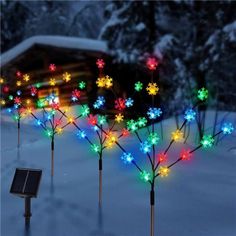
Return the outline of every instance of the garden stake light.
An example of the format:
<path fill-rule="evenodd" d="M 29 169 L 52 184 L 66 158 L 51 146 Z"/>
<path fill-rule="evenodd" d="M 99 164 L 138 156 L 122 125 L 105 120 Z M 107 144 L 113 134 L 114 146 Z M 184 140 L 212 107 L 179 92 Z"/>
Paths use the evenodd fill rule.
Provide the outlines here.
<path fill-rule="evenodd" d="M 140 143 L 140 149 L 147 157 L 151 166 L 151 174 L 147 171 L 142 169 L 138 164 L 133 155 L 129 152 L 120 144 L 118 140 L 114 142 L 121 149 L 123 153 L 120 159 L 126 164 L 133 164 L 138 170 L 140 174 L 140 178 L 145 182 L 150 183 L 150 209 L 151 207 L 150 216 L 150 235 L 154 236 L 154 216 L 155 194 L 155 181 L 158 176 L 162 178 L 167 177 L 170 173 L 170 169 L 174 166 L 179 162 L 189 160 L 192 158 L 193 153 L 202 147 L 204 148 L 208 148 L 212 146 L 214 142 L 214 138 L 222 133 L 224 134 L 228 134 L 232 133 L 234 128 L 231 123 L 225 123 L 220 131 L 213 136 L 209 135 L 204 135 L 199 145 L 192 150 L 188 149 L 184 149 L 182 150 L 178 159 L 169 165 L 162 165 L 167 159 L 167 154 L 173 144 L 176 142 L 182 141 L 183 135 L 182 129 L 191 122 L 195 120 L 196 116 L 195 108 L 200 104 L 206 100 L 208 96 L 208 91 L 204 88 L 200 89 L 197 96 L 198 100 L 195 105 L 191 108 L 186 110 L 184 116 L 184 120 L 181 126 L 177 130 L 172 132 L 172 134 L 170 142 L 164 152 L 156 153 L 155 145 L 159 142 L 159 137 L 155 130 L 155 124 L 154 120 L 162 114 L 161 109 L 154 106 L 154 96 L 158 93 L 159 89 L 158 84 L 153 82 L 153 70 L 157 68 L 158 63 L 153 58 L 152 60 L 148 60 L 147 65 L 152 73 L 152 79 L 146 88 L 149 95 L 152 96 L 152 107 L 149 108 L 147 114 L 148 118 L 152 121 L 151 126 L 151 132 L 148 126 L 148 135 L 147 140 L 144 141 L 139 134 L 138 129 L 147 126 L 147 119 L 144 117 L 140 117 L 136 120 L 132 119 L 127 122 L 127 127 L 128 131 L 136 135 Z M 135 91 L 142 91 L 143 85 L 140 81 L 135 84 Z M 98 123 L 96 126 L 103 131 L 104 134 L 107 135 L 107 131 L 101 126 Z M 149 65 L 149 63 L 153 63 L 153 65 Z"/>

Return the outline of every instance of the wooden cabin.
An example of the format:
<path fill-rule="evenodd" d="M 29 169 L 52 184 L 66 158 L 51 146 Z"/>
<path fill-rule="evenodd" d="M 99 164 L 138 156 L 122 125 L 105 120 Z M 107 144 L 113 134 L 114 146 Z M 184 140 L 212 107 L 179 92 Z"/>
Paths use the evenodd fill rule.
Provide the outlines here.
<path fill-rule="evenodd" d="M 16 75 L 17 71 L 30 76 L 31 80 L 28 84 L 41 85 L 38 89 L 37 95 L 39 98 L 51 93 L 53 88 L 49 84 L 49 78 L 56 78 L 57 82 L 53 89 L 53 90 L 60 98 L 60 102 L 62 105 L 70 99 L 72 89 L 78 87 L 78 82 L 84 80 L 87 84 L 87 93 L 84 93 L 83 100 L 94 99 L 96 96 L 96 85 L 93 81 L 97 79 L 98 73 L 96 62 L 97 58 L 104 58 L 106 62 L 109 61 L 110 56 L 109 56 L 106 42 L 97 40 L 71 37 L 57 36 L 35 36 L 27 39 L 8 51 L 1 55 L 1 76 L 6 80 L 11 92 L 16 92 L 19 88 L 25 96 L 30 96 L 30 85 L 23 83 L 20 87 L 16 85 L 17 77 Z M 72 80 L 68 83 L 63 83 L 62 78 L 62 74 L 66 72 L 70 73 Z M 53 73 L 49 70 L 49 66 L 51 63 L 55 64 L 57 68 Z M 91 94 L 88 97 L 84 94 Z"/>

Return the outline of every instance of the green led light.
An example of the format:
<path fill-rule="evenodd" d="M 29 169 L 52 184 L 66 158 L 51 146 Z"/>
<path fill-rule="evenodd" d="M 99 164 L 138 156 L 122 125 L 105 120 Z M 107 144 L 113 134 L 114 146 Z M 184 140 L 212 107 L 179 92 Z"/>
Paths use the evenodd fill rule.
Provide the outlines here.
<path fill-rule="evenodd" d="M 86 83 L 83 81 L 79 82 L 78 88 L 79 87 L 80 89 L 84 89 L 86 87 Z"/>
<path fill-rule="evenodd" d="M 147 182 L 151 180 L 151 176 L 150 173 L 146 172 L 147 171 L 143 171 L 141 172 L 140 173 L 140 179 L 144 181 L 145 182 Z"/>
<path fill-rule="evenodd" d="M 36 88 L 40 88 L 41 86 L 40 82 L 39 84 L 38 82 L 35 86 Z"/>
<path fill-rule="evenodd" d="M 81 108 L 81 115 L 84 117 L 88 115 L 89 115 L 90 111 L 89 107 L 87 106 L 89 105 L 83 105 Z"/>
<path fill-rule="evenodd" d="M 19 115 L 15 115 L 14 114 L 13 119 L 16 121 L 20 120 L 20 116 Z"/>
<path fill-rule="evenodd" d="M 105 124 L 106 120 L 106 117 L 102 115 L 99 115 L 98 118 L 98 123 L 101 125 Z"/>
<path fill-rule="evenodd" d="M 157 133 L 150 133 L 148 137 L 148 142 L 153 145 L 156 145 L 160 139 Z"/>
<path fill-rule="evenodd" d="M 214 137 L 213 139 L 212 135 L 204 135 L 200 143 L 201 143 L 204 148 L 212 147 L 214 142 Z"/>
<path fill-rule="evenodd" d="M 42 108 L 45 107 L 46 103 L 45 105 L 45 100 L 43 99 L 39 99 L 37 102 L 37 106 L 38 108 Z"/>
<path fill-rule="evenodd" d="M 138 128 L 137 124 L 138 126 L 137 121 L 136 123 L 133 119 L 128 121 L 127 122 L 127 129 L 130 131 L 135 132 Z"/>
<path fill-rule="evenodd" d="M 92 151 L 96 153 L 98 153 L 100 150 L 99 146 L 96 144 L 92 144 L 91 147 Z"/>
<path fill-rule="evenodd" d="M 52 137 L 53 133 L 51 130 L 46 130 L 45 133 L 47 137 Z"/>
<path fill-rule="evenodd" d="M 145 127 L 147 123 L 147 119 L 144 117 L 140 117 L 137 122 L 139 127 Z"/>
<path fill-rule="evenodd" d="M 134 89 L 138 92 L 142 90 L 143 86 L 143 84 L 139 81 L 135 83 Z"/>
<path fill-rule="evenodd" d="M 198 95 L 197 96 L 199 100 L 203 101 L 207 99 L 208 97 L 208 90 L 204 88 L 202 88 L 198 90 Z"/>
<path fill-rule="evenodd" d="M 10 94 L 8 98 L 10 99 L 8 100 L 13 100 L 15 98 L 11 95 Z"/>

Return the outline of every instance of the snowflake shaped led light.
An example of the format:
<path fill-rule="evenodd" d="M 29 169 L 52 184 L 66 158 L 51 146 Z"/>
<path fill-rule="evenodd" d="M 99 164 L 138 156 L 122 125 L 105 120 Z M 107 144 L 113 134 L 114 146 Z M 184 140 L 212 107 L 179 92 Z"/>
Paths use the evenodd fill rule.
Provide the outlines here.
<path fill-rule="evenodd" d="M 52 72 L 56 71 L 56 65 L 54 64 L 50 64 L 49 66 L 49 70 Z"/>
<path fill-rule="evenodd" d="M 157 119 L 155 118 L 160 117 L 163 112 L 162 111 L 160 108 L 152 107 L 151 106 L 148 110 L 147 114 L 149 119 Z"/>
<path fill-rule="evenodd" d="M 98 124 L 100 125 L 104 125 L 106 121 L 106 116 L 100 115 L 98 115 Z"/>
<path fill-rule="evenodd" d="M 94 104 L 93 105 L 94 108 L 97 109 L 101 108 L 105 103 L 105 98 L 102 96 L 98 96 L 98 97 Z"/>
<path fill-rule="evenodd" d="M 213 139 L 212 135 L 204 135 L 202 138 L 201 142 L 200 142 L 204 148 L 212 147 L 214 142 L 214 137 Z"/>
<path fill-rule="evenodd" d="M 138 128 L 138 123 L 132 119 L 128 121 L 127 122 L 127 129 L 132 132 L 135 132 Z"/>
<path fill-rule="evenodd" d="M 124 114 L 123 116 L 120 112 L 119 114 L 115 115 L 115 121 L 118 123 L 122 122 L 124 119 Z"/>
<path fill-rule="evenodd" d="M 234 128 L 232 124 L 233 123 L 223 123 L 222 127 L 221 128 L 221 129 L 223 133 L 223 134 L 228 135 L 226 134 L 231 134 L 234 130 Z"/>
<path fill-rule="evenodd" d="M 99 147 L 97 144 L 92 144 L 91 147 L 92 151 L 96 153 L 100 152 L 100 148 Z"/>
<path fill-rule="evenodd" d="M 93 126 L 95 126 L 97 123 L 97 117 L 91 114 L 90 114 L 87 119 L 89 124 Z"/>
<path fill-rule="evenodd" d="M 55 86 L 56 84 L 56 79 L 54 78 L 50 78 L 49 83 L 50 86 Z"/>
<path fill-rule="evenodd" d="M 180 158 L 183 160 L 190 160 L 192 156 L 191 150 L 187 149 L 188 150 L 184 149 L 183 149 L 180 154 Z"/>
<path fill-rule="evenodd" d="M 145 171 L 145 170 L 141 172 L 140 173 L 140 179 L 144 181 L 145 182 L 147 182 L 151 180 L 151 174 Z"/>
<path fill-rule="evenodd" d="M 163 162 L 167 161 L 167 154 L 166 154 L 163 152 L 157 154 L 158 162 L 162 163 Z"/>
<path fill-rule="evenodd" d="M 121 155 L 121 160 L 122 160 L 124 164 L 131 164 L 134 159 L 134 157 L 130 154 L 132 153 L 123 153 L 122 157 Z"/>
<path fill-rule="evenodd" d="M 138 119 L 137 123 L 139 127 L 145 127 L 147 123 L 147 119 L 145 117 L 142 117 L 138 118 Z"/>
<path fill-rule="evenodd" d="M 188 109 L 185 111 L 184 118 L 189 122 L 194 121 L 196 118 L 196 112 L 192 109 Z"/>
<path fill-rule="evenodd" d="M 147 90 L 149 95 L 156 95 L 158 93 L 159 89 L 156 83 L 149 83 L 146 89 Z"/>
<path fill-rule="evenodd" d="M 142 83 L 139 81 L 135 83 L 134 88 L 137 92 L 140 92 L 143 88 L 143 83 Z"/>
<path fill-rule="evenodd" d="M 101 77 L 97 79 L 96 83 L 98 87 L 101 87 L 99 88 L 105 87 L 106 83 L 105 77 Z"/>
<path fill-rule="evenodd" d="M 127 98 L 125 101 L 126 108 L 127 107 L 132 107 L 133 106 L 134 100 L 131 98 Z"/>
<path fill-rule="evenodd" d="M 28 82 L 30 80 L 30 76 L 28 74 L 24 74 L 23 76 L 23 80 L 26 82 Z"/>
<path fill-rule="evenodd" d="M 83 139 L 87 136 L 86 135 L 85 131 L 78 131 L 78 133 L 76 134 L 79 139 Z"/>
<path fill-rule="evenodd" d="M 148 142 L 152 145 L 156 145 L 160 139 L 157 133 L 150 133 L 148 137 Z"/>
<path fill-rule="evenodd" d="M 115 101 L 115 109 L 120 110 L 118 111 L 123 111 L 126 107 L 125 103 L 125 99 L 121 98 L 117 98 Z"/>
<path fill-rule="evenodd" d="M 62 75 L 62 79 L 66 82 L 69 82 L 71 79 L 71 74 L 70 74 L 67 72 L 66 72 Z"/>
<path fill-rule="evenodd" d="M 151 151 L 151 144 L 147 141 L 143 141 L 145 142 L 140 143 L 140 149 L 144 154 L 152 152 Z"/>
<path fill-rule="evenodd" d="M 99 69 L 103 69 L 105 65 L 105 63 L 103 59 L 97 59 L 96 64 Z"/>
<path fill-rule="evenodd" d="M 183 132 L 178 129 L 176 131 L 172 132 L 172 136 L 171 134 L 172 140 L 173 140 L 177 142 L 182 140 L 183 138 Z"/>
<path fill-rule="evenodd" d="M 146 66 L 147 66 L 149 70 L 153 71 L 154 69 L 155 71 L 158 65 L 158 60 L 157 62 L 156 58 L 148 58 L 146 62 Z"/>
<path fill-rule="evenodd" d="M 199 100 L 203 101 L 207 99 L 208 97 L 208 90 L 204 88 L 202 88 L 198 90 L 198 95 L 197 96 Z"/>
<path fill-rule="evenodd" d="M 83 105 L 81 108 L 81 114 L 84 118 L 85 117 L 90 113 L 90 109 L 89 109 L 88 105 Z"/>
<path fill-rule="evenodd" d="M 160 177 L 167 177 L 169 175 L 170 171 L 170 169 L 166 166 L 161 166 L 158 173 L 159 173 Z"/>
<path fill-rule="evenodd" d="M 78 86 L 80 89 L 84 89 L 86 87 L 86 83 L 84 81 L 80 81 L 82 82 L 79 82 Z"/>

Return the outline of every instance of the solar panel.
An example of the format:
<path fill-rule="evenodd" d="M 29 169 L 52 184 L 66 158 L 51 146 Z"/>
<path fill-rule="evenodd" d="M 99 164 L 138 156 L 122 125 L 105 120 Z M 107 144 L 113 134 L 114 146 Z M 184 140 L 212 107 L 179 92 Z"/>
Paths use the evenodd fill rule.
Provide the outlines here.
<path fill-rule="evenodd" d="M 42 170 L 37 169 L 33 169 L 17 168 L 14 176 L 10 191 L 10 193 L 15 194 L 22 197 L 37 197 L 38 190 L 42 174 Z"/>

